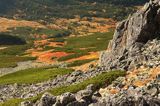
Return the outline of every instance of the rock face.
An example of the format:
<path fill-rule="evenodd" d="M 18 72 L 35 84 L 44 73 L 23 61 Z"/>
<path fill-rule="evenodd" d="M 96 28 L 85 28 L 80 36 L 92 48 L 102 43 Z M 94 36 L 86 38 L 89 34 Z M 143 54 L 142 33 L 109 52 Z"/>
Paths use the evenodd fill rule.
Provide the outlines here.
<path fill-rule="evenodd" d="M 156 38 L 160 38 L 160 0 L 150 0 L 150 2 L 145 4 L 145 5 L 143 8 L 132 15 L 127 19 L 119 23 L 116 28 L 113 39 L 110 43 L 108 47 L 108 51 L 102 53 L 100 60 L 100 64 L 101 66 L 105 66 L 108 69 L 118 69 L 127 70 L 136 66 L 136 64 L 139 64 L 139 62 L 146 61 L 146 59 L 142 54 L 141 50 L 144 45 L 150 40 L 152 40 Z M 134 64 L 135 66 L 132 65 Z"/>

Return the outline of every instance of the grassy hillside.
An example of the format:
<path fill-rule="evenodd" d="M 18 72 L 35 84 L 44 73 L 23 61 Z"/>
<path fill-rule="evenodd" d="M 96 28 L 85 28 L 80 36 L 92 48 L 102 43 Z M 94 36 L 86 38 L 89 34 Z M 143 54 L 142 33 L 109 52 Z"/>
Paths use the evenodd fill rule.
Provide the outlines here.
<path fill-rule="evenodd" d="M 18 66 L 17 65 L 17 62 L 19 62 L 31 60 L 35 60 L 37 58 L 33 57 L 26 57 L 18 56 L 4 55 L 0 55 L 0 61 L 1 59 L 0 64 L 0 68 L 14 67 Z"/>
<path fill-rule="evenodd" d="M 131 6 L 136 5 L 140 5 L 150 0 L 97 0 L 99 1 L 95 0 L 78 0 L 83 2 L 87 1 L 88 2 L 96 2 L 105 3 L 103 2 L 117 5 L 119 5 Z"/>
<path fill-rule="evenodd" d="M 63 51 L 72 53 L 74 52 L 79 53 L 84 52 L 82 53 L 91 52 L 104 50 L 106 49 L 109 42 L 110 39 L 111 41 L 114 32 L 112 31 L 111 31 L 104 33 L 100 33 L 98 32 L 88 36 L 72 37 L 70 37 L 64 40 L 65 41 L 68 43 L 63 47 L 57 47 L 56 46 L 55 51 Z M 82 48 L 86 48 L 84 49 L 82 51 Z"/>
<path fill-rule="evenodd" d="M 90 84 L 94 84 L 97 88 L 98 90 L 99 88 L 104 86 L 104 84 L 109 84 L 113 81 L 120 76 L 125 76 L 126 72 L 125 74 L 125 71 L 109 71 L 111 72 L 106 72 L 96 76 L 97 77 L 90 78 L 80 83 L 67 86 L 65 85 L 58 87 L 52 89 L 47 92 L 49 92 L 53 94 L 54 95 L 58 95 L 62 94 L 66 92 L 70 92 L 75 93 L 79 91 L 80 90 L 84 89 Z M 0 102 L 0 106 L 18 106 L 20 102 L 25 101 L 26 99 L 18 99 L 14 98 L 16 99 L 12 99 L 5 102 L 1 104 Z M 41 95 L 41 94 L 36 97 L 31 98 L 27 99 L 28 100 L 32 101 L 33 102 L 34 102 L 39 99 L 40 99 Z"/>
<path fill-rule="evenodd" d="M 49 69 L 41 68 L 34 68 L 36 69 L 32 68 L 34 69 L 28 69 L 20 71 L 10 74 L 0 77 L 0 85 L 9 84 L 15 84 L 13 83 L 22 84 L 29 84 L 36 83 L 44 81 L 51 79 L 53 79 L 58 75 L 64 75 L 72 72 L 74 70 L 68 69 L 62 69 L 58 68 L 60 69 L 53 68 Z"/>
<path fill-rule="evenodd" d="M 82 17 L 86 16 L 91 17 L 89 16 L 104 17 L 114 18 L 118 20 L 122 19 L 127 15 L 135 10 L 136 9 L 132 6 L 139 5 L 140 5 L 149 0 L 97 0 L 99 1 L 95 0 L 1 0 L 0 3 L 0 16 L 4 16 L 13 18 L 14 17 L 26 19 L 31 20 L 36 20 L 43 19 L 48 20 L 53 17 L 70 18 L 75 17 L 73 16 L 78 15 Z M 94 4 L 92 3 L 96 1 L 98 3 Z"/>

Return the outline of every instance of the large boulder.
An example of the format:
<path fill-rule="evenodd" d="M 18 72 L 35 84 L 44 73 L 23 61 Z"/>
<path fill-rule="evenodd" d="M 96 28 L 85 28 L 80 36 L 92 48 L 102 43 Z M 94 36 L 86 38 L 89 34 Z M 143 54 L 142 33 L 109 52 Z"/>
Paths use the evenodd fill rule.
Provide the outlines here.
<path fill-rule="evenodd" d="M 113 40 L 110 41 L 108 48 L 108 50 L 102 53 L 100 59 L 100 65 L 103 66 L 107 67 L 107 69 L 117 69 L 128 70 L 129 68 L 134 68 L 134 66 L 133 65 L 136 64 L 140 65 L 140 63 L 138 62 L 145 61 L 146 58 L 141 54 L 141 48 L 150 40 L 160 37 L 160 1 L 158 0 L 150 0 L 150 2 L 146 3 L 144 7 L 143 8 L 132 15 L 129 16 L 128 19 L 125 20 L 119 23 L 118 24 L 115 31 L 114 35 Z M 132 64 L 132 66 L 132 67 L 129 66 Z"/>
<path fill-rule="evenodd" d="M 38 106 L 52 106 L 56 101 L 56 97 L 49 93 L 44 93 L 41 98 L 39 102 Z"/>
<path fill-rule="evenodd" d="M 71 102 L 76 101 L 75 95 L 71 93 L 67 92 L 68 93 L 65 93 L 59 96 L 58 100 L 56 101 L 61 102 L 59 103 L 63 106 L 65 106 Z"/>

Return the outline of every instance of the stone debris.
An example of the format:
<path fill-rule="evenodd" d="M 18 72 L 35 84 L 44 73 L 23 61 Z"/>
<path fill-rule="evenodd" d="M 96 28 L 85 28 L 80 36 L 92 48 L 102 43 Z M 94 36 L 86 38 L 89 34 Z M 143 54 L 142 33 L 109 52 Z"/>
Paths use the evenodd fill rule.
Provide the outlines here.
<path fill-rule="evenodd" d="M 0 85 L 0 102 L 3 102 L 10 99 L 15 98 L 30 98 L 36 96 L 41 93 L 42 93 L 47 90 L 57 87 L 63 86 L 66 85 L 66 86 L 68 85 L 80 83 L 87 79 L 107 71 L 100 67 L 92 70 L 90 70 L 86 72 L 85 73 L 79 70 L 80 71 L 75 71 L 70 74 L 61 76 L 57 76 L 55 79 L 35 84 L 14 84 L 4 85 Z"/>

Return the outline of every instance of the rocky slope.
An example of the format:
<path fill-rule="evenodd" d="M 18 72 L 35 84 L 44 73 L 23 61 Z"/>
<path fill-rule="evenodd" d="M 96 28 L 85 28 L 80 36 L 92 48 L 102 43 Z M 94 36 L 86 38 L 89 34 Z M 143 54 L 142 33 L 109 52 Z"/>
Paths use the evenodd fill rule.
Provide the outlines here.
<path fill-rule="evenodd" d="M 145 5 L 142 9 L 130 16 L 129 17 L 129 18 L 119 23 L 116 28 L 113 40 L 111 41 L 107 51 L 102 53 L 100 62 L 101 65 L 106 67 L 108 69 L 119 69 L 126 70 L 135 68 L 138 65 L 146 65 L 142 63 L 145 62 L 150 62 L 151 58 L 145 55 L 144 54 L 142 49 L 147 42 L 156 38 L 158 39 L 160 36 L 160 20 L 159 22 L 160 16 L 160 5 L 159 0 L 150 0 L 150 2 L 145 4 Z M 158 59 L 159 59 L 159 47 L 155 47 L 155 50 L 153 55 Z M 159 61 L 156 65 L 160 65 Z M 145 63 L 148 64 L 150 63 Z"/>
<path fill-rule="evenodd" d="M 108 87 L 100 89 L 98 92 L 93 92 L 94 86 L 92 85 L 88 86 L 85 90 L 80 91 L 76 94 L 66 93 L 62 95 L 55 97 L 50 94 L 44 94 L 40 100 L 34 105 L 47 106 L 89 106 L 147 106 L 160 106 L 160 59 L 160 28 L 160 0 L 150 0 L 150 2 L 146 4 L 143 8 L 131 16 L 127 19 L 123 21 L 118 24 L 115 32 L 113 40 L 111 41 L 107 51 L 103 52 L 101 56 L 100 65 L 103 66 L 103 70 L 108 69 L 108 70 L 113 69 L 130 70 L 126 77 L 120 77 L 110 85 Z M 30 104 L 30 102 L 23 102 L 22 105 Z"/>
<path fill-rule="evenodd" d="M 126 76 L 124 77 L 120 77 L 117 79 L 110 85 L 105 88 L 101 88 L 101 89 L 95 92 L 94 92 L 96 88 L 95 87 L 94 85 L 90 85 L 84 90 L 82 90 L 74 94 L 68 92 L 58 96 L 53 96 L 52 94 L 46 93 L 42 96 L 40 100 L 39 100 L 35 103 L 29 102 L 31 101 L 26 101 L 21 103 L 21 106 L 160 106 L 160 66 L 158 66 L 154 63 L 151 64 L 153 65 L 149 67 L 141 66 L 139 69 L 135 69 L 131 71 L 128 71 Z M 160 40 L 155 40 L 155 39 L 152 41 L 148 41 L 150 42 L 146 44 L 143 49 L 145 53 L 150 51 L 149 48 L 159 47 L 160 45 Z M 96 70 L 91 72 L 93 72 L 91 76 L 95 75 L 98 71 L 95 69 Z M 154 55 L 149 55 L 151 53 L 148 53 L 149 57 L 155 59 Z M 81 75 L 74 77 L 77 78 L 81 76 Z M 72 79 L 72 76 L 67 78 Z M 90 75 L 91 71 L 87 73 Z M 151 62 L 155 62 L 154 60 Z M 104 70 L 103 68 L 100 70 Z"/>
<path fill-rule="evenodd" d="M 57 82 L 63 84 L 79 82 L 83 79 L 96 75 L 106 70 L 118 69 L 125 70 L 129 70 L 126 76 L 119 78 L 110 85 L 95 92 L 94 93 L 95 89 L 94 85 L 90 85 L 84 90 L 82 90 L 74 94 L 70 93 L 65 93 L 58 96 L 54 96 L 48 93 L 46 93 L 42 96 L 40 100 L 36 101 L 36 104 L 29 101 L 22 102 L 20 106 L 160 106 L 160 39 L 159 41 L 160 35 L 160 0 L 150 0 L 150 2 L 146 4 L 143 8 L 131 16 L 127 19 L 123 21 L 118 24 L 115 32 L 113 40 L 111 41 L 107 51 L 103 52 L 101 56 L 100 62 L 101 68 L 96 68 L 91 71 L 84 73 L 76 74 L 80 72 L 75 72 L 70 75 L 66 76 L 67 81 L 62 80 Z M 48 85 L 53 84 L 51 81 Z M 81 77 L 86 75 L 89 77 Z M 45 86 L 44 89 L 48 87 Z M 71 77 L 74 76 L 74 78 Z"/>

